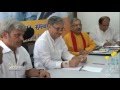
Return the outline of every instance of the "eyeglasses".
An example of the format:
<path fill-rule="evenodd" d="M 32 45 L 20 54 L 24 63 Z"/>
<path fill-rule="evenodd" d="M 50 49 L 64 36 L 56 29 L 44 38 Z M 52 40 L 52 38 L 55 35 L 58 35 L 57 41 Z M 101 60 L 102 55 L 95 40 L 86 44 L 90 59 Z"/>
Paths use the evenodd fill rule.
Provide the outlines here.
<path fill-rule="evenodd" d="M 62 28 L 57 27 L 57 29 L 55 26 L 51 26 L 58 31 L 63 31 L 64 29 L 64 27 Z"/>

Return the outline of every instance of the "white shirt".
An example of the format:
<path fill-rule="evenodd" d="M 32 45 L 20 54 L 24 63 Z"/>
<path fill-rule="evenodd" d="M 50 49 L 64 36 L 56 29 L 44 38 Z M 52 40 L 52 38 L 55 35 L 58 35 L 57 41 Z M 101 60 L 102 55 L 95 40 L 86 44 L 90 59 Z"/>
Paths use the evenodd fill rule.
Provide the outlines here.
<path fill-rule="evenodd" d="M 61 68 L 62 59 L 68 61 L 66 60 L 71 60 L 74 55 L 70 54 L 66 45 L 62 37 L 57 38 L 55 41 L 54 41 L 50 35 L 48 30 L 44 32 L 37 40 L 34 47 L 34 66 L 37 68 L 42 67 L 48 69 L 57 68 Z"/>
<path fill-rule="evenodd" d="M 32 67 L 31 61 L 30 57 L 28 53 L 22 46 L 16 49 L 18 50 L 16 50 L 17 64 L 16 62 L 14 54 L 14 52 L 1 41 L 0 40 L 0 45 L 3 49 L 3 61 L 1 65 L 0 63 L 0 77 L 5 78 L 24 78 L 25 76 L 25 70 L 31 69 Z"/>
<path fill-rule="evenodd" d="M 95 41 L 98 46 L 103 46 L 106 41 L 109 41 L 115 43 L 116 41 L 120 41 L 119 33 L 116 32 L 116 31 L 109 27 L 104 33 L 102 30 L 100 30 L 99 26 L 96 26 L 95 29 L 92 30 L 92 32 L 90 32 L 90 35 Z"/>

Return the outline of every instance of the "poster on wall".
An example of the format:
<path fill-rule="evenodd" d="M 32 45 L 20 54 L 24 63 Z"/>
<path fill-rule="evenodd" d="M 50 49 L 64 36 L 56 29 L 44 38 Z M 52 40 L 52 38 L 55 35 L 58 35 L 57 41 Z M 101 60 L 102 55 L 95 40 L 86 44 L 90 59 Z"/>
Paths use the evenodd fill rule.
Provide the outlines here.
<path fill-rule="evenodd" d="M 30 39 L 27 41 L 35 41 L 38 37 L 39 36 L 44 32 L 47 27 L 46 23 L 49 18 L 53 16 L 58 16 L 62 18 L 63 18 L 64 22 L 64 30 L 62 36 L 64 36 L 68 31 L 69 33 L 70 27 L 70 18 L 74 17 L 73 16 L 73 12 L 0 12 L 0 21 L 7 19 L 11 19 L 12 18 L 22 22 L 28 27 L 32 27 L 35 31 L 35 35 Z"/>
<path fill-rule="evenodd" d="M 31 39 L 26 40 L 26 42 L 29 41 L 35 41 L 46 29 L 47 31 L 47 19 L 44 19 L 40 20 L 33 20 L 25 21 L 21 21 L 26 27 L 30 27 L 34 29 L 34 33 L 33 37 L 29 38 Z"/>

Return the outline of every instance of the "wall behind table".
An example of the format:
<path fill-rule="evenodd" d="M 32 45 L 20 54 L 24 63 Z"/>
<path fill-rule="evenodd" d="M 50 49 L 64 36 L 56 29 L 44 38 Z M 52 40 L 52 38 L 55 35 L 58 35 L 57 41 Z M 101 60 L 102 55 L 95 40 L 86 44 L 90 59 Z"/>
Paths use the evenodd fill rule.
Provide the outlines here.
<path fill-rule="evenodd" d="M 112 28 L 120 32 L 120 27 L 119 29 L 120 25 L 119 27 L 120 19 L 119 15 L 120 17 L 120 12 L 78 12 L 77 15 L 78 18 L 82 20 L 81 21 L 83 26 L 83 31 L 89 32 L 93 29 L 91 28 L 95 28 L 93 27 L 98 24 L 98 21 L 101 16 L 109 16 L 111 20 L 110 25 L 111 27 L 112 25 Z"/>

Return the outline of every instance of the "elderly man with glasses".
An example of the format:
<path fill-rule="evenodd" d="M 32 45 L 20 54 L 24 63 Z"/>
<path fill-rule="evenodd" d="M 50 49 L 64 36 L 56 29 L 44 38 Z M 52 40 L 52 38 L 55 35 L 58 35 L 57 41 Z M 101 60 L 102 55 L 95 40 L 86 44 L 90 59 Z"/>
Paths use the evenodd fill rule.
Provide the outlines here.
<path fill-rule="evenodd" d="M 25 34 L 26 29 L 25 25 L 24 25 L 20 22 L 13 19 L 7 19 L 3 21 L 0 24 L 0 78 L 24 78 L 29 77 L 29 78 L 33 77 L 44 78 L 49 78 L 50 76 L 50 75 L 47 71 L 42 69 L 43 68 L 39 69 L 36 69 L 32 67 L 32 65 L 30 57 L 27 51 L 21 46 L 24 38 L 23 39 L 24 32 Z"/>
<path fill-rule="evenodd" d="M 35 44 L 34 51 L 34 66 L 37 68 L 52 69 L 59 68 L 72 67 L 76 67 L 81 62 L 85 62 L 86 60 L 86 56 L 77 56 L 77 57 L 69 53 L 68 49 L 61 35 L 62 35 L 62 34 L 64 30 L 64 23 L 62 18 L 56 16 L 52 16 L 52 17 L 48 19 L 48 30 L 45 31 L 37 40 Z"/>

